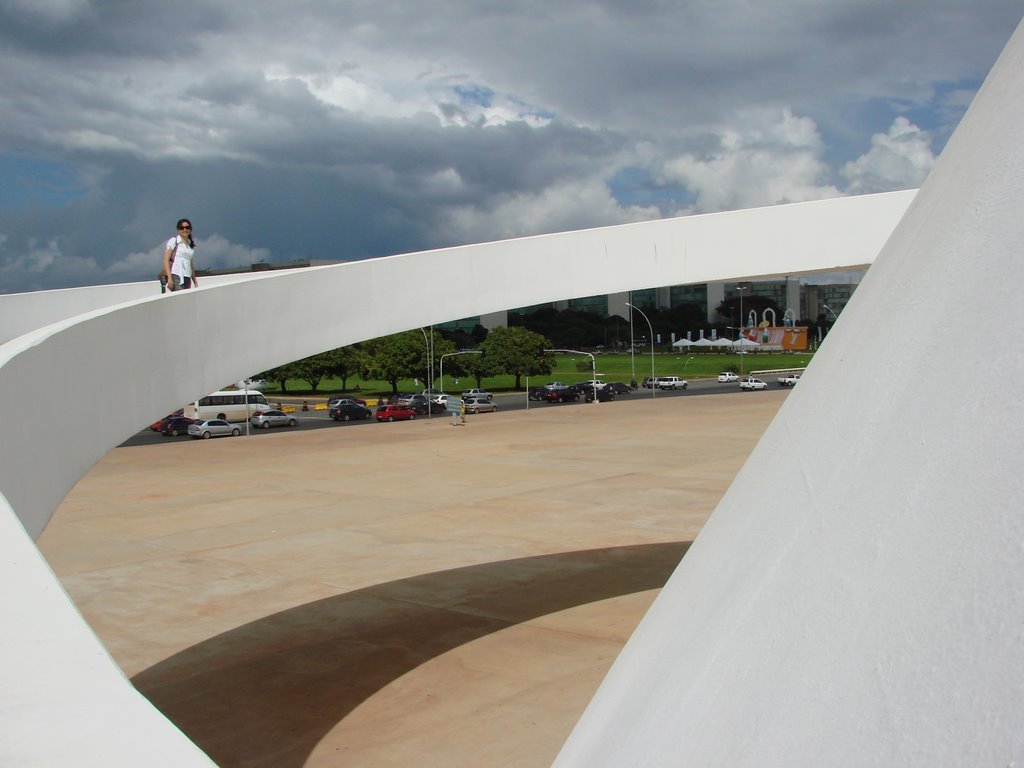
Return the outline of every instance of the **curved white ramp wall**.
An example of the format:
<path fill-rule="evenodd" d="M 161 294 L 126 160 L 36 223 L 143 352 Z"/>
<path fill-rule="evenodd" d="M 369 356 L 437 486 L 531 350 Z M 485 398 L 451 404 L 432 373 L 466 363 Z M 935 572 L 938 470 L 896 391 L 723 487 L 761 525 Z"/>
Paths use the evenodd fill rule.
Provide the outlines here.
<path fill-rule="evenodd" d="M 608 766 L 1010 766 L 1024 762 L 1024 474 L 1021 470 L 1024 416 L 1018 384 L 1024 374 L 1024 348 L 1018 339 L 1024 227 L 1024 38 L 1019 28 L 924 187 L 808 370 L 612 669 L 556 762 L 557 768 Z"/>
<path fill-rule="evenodd" d="M 71 318 L 57 291 L 16 299 L 32 331 L 0 346 L 0 401 L 7 405 L 0 461 L 0 499 L 0 608 L 6 624 L 0 666 L 0 762 L 23 766 L 184 766 L 209 762 L 129 686 L 76 612 L 30 540 L 41 532 L 63 496 L 104 453 L 153 419 L 190 400 L 254 372 L 330 348 L 410 328 L 541 302 L 664 285 L 860 266 L 871 262 L 915 195 L 910 191 L 654 222 L 458 248 L 299 271 L 264 274 L 238 282 L 164 296 L 136 297 L 110 308 L 106 302 L 124 297 L 107 289 L 83 290 L 75 300 L 91 311 Z M 73 387 L 77 408 L 68 403 L 69 379 Z"/>
<path fill-rule="evenodd" d="M 56 506 L 74 484 L 104 453 L 162 414 L 253 373 L 328 349 L 396 332 L 520 306 L 656 286 L 770 274 L 790 274 L 867 265 L 874 259 L 915 194 L 913 190 L 659 221 L 491 243 L 300 270 L 266 273 L 233 283 L 132 301 L 55 322 L 0 346 L 0 401 L 13 406 L 5 416 L 8 431 L 23 438 L 0 443 L 0 487 L 32 536 L 38 537 Z M 54 408 L 68 397 L 69 371 L 73 371 L 75 397 L 90 408 Z"/>

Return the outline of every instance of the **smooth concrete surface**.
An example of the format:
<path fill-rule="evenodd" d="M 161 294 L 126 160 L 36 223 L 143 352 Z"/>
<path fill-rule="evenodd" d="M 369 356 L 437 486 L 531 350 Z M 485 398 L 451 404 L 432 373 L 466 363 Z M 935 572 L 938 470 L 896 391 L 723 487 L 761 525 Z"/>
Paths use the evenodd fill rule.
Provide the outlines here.
<path fill-rule="evenodd" d="M 780 404 L 791 394 L 773 392 L 653 399 L 637 393 L 613 403 L 582 406 L 536 405 L 529 410 L 469 416 L 465 426 L 451 427 L 448 419 L 276 431 L 252 437 L 203 441 L 168 438 L 165 445 L 114 449 L 76 485 L 39 541 L 41 550 L 102 642 L 140 690 L 220 766 L 421 766 L 549 766 L 613 659 L 743 463 Z"/>
<path fill-rule="evenodd" d="M 57 584 L 31 546 L 66 493 L 102 456 L 144 424 L 196 398 L 262 370 L 328 349 L 404 330 L 515 307 L 656 286 L 851 268 L 870 264 L 916 194 L 911 190 L 655 221 L 394 256 L 323 267 L 241 276 L 236 281 L 212 285 L 204 279 L 200 289 L 134 299 L 110 306 L 110 292 L 84 290 L 66 310 L 61 290 L 0 301 L 0 318 L 21 312 L 17 327 L 34 329 L 0 345 L 0 401 L 9 405 L 0 442 L 0 514 L 17 517 L 4 525 L 15 533 L 0 540 L 0 614 L 11 619 L 0 658 L 0 745 L 6 732 L 37 748 L 23 764 L 47 766 L 74 759 L 81 765 L 136 765 L 138 746 L 178 737 L 142 703 L 119 719 L 109 702 L 132 708 L 133 693 L 93 641 L 80 643 L 82 632 L 54 633 L 51 626 L 81 622 L 68 600 L 46 600 Z M 45 739 L 58 717 L 74 750 Z M 135 722 L 130 745 L 120 721 Z M 167 763 L 181 768 L 182 760 L 168 757 Z"/>
<path fill-rule="evenodd" d="M 1024 32 L 1018 28 L 907 213 L 718 508 L 612 668 L 556 763 L 559 768 L 706 766 L 852 766 L 1010 766 L 1024 764 L 1024 475 L 1021 471 L 1024 408 L 1016 383 L 1024 378 L 1024 349 L 1019 341 L 1024 232 Z"/>
<path fill-rule="evenodd" d="M 389 334 L 514 307 L 657 286 L 858 267 L 871 263 L 916 194 L 910 190 L 654 221 L 481 244 L 304 269 L 254 274 L 233 282 L 106 306 L 44 326 L 0 346 L 0 401 L 17 404 L 6 417 L 7 427 L 21 439 L 0 443 L 0 489 L 30 535 L 36 538 L 67 491 L 104 453 L 127 438 L 137 426 L 252 374 L 329 349 Z M 90 408 L 53 409 L 68 397 L 67 370 L 73 370 L 76 396 Z M 68 436 L 56 452 L 50 434 L 59 428 Z"/>
<path fill-rule="evenodd" d="M 160 295 L 159 281 L 155 279 L 142 282 L 111 284 L 13 294 L 0 294 L 0 345 L 46 326 L 77 316 L 123 304 L 153 298 Z M 202 278 L 203 288 L 243 281 L 252 277 L 253 273 L 211 276 Z"/>

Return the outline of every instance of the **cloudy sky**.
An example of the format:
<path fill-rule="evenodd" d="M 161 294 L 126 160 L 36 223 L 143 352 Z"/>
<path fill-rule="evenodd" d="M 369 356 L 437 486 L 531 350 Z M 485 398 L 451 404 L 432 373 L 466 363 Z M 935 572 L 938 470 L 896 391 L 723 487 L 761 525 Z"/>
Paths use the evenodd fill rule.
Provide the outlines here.
<path fill-rule="evenodd" d="M 200 266 L 223 267 L 306 258 L 351 259 L 663 217 L 919 186 L 1021 17 L 1018 0 L 559 0 L 413 2 L 409 0 L 177 0 L 0 0 L 0 293 L 154 278 L 162 247 L 180 216 L 193 219 Z"/>

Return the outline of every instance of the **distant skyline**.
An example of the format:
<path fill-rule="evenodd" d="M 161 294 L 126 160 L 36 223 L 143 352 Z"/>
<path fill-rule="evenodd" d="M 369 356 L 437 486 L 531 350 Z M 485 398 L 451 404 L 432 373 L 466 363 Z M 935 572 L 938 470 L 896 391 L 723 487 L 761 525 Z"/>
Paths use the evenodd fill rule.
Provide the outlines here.
<path fill-rule="evenodd" d="M 200 267 L 220 268 L 297 259 L 355 259 L 656 218 L 919 187 L 1020 18 L 1020 4 L 1006 0 L 957 1 L 785 0 L 759 5 L 733 0 L 709 4 L 662 2 L 520 2 L 496 6 L 454 1 L 429 6 L 407 2 L 220 3 L 191 0 L 172 5 L 71 0 L 7 0 L 0 8 L 0 104 L 0 293 L 154 279 L 163 245 L 181 216 L 193 219 Z"/>

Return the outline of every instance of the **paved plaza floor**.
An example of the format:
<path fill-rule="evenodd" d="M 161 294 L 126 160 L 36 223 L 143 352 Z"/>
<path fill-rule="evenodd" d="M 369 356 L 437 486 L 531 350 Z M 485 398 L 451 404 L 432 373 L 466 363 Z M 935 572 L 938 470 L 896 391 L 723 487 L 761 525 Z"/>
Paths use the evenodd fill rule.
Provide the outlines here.
<path fill-rule="evenodd" d="M 640 396 L 589 406 L 537 405 L 528 411 L 470 415 L 465 426 L 452 427 L 446 418 L 312 430 L 283 430 L 249 439 L 179 440 L 112 451 L 71 491 L 38 544 L 90 624 L 136 687 L 221 766 L 318 767 L 549 766 L 615 657 L 698 532 L 787 394 L 775 391 L 656 399 Z"/>

